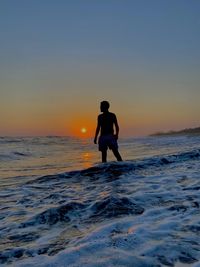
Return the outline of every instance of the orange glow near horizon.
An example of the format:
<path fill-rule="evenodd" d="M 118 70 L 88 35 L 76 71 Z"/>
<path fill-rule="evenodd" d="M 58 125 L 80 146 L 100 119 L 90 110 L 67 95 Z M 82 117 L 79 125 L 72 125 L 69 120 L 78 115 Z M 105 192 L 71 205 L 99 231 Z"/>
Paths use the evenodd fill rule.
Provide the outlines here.
<path fill-rule="evenodd" d="M 6 124 L 5 131 L 1 131 L 0 135 L 17 136 L 44 136 L 51 135 L 66 136 L 70 136 L 80 138 L 90 138 L 94 137 L 96 126 L 96 119 L 88 116 L 86 119 L 78 118 L 67 120 L 67 116 L 58 119 L 41 121 L 38 119 L 36 123 L 35 120 L 24 121 L 18 120 L 12 121 L 12 125 L 9 120 Z M 179 124 L 172 120 L 172 118 L 170 122 L 166 120 L 162 122 L 158 117 L 153 117 L 148 121 L 144 118 L 139 117 L 131 121 L 129 116 L 129 123 L 127 123 L 127 118 L 122 118 L 121 119 L 119 115 L 119 121 L 120 130 L 119 137 L 134 136 L 142 136 L 154 133 L 154 132 L 161 131 L 180 130 L 188 127 L 196 127 L 199 125 L 195 122 L 190 125 L 183 120 L 179 120 Z M 26 126 L 23 125 L 26 124 Z"/>
<path fill-rule="evenodd" d="M 94 135 L 94 131 L 93 127 L 88 125 L 87 127 L 82 127 L 78 129 L 78 126 L 74 128 L 73 135 L 74 136 L 76 136 L 82 138 L 88 138 L 93 136 Z"/>
<path fill-rule="evenodd" d="M 17 107 L 8 109 L 6 113 L 0 119 L 1 126 L 0 133 L 1 136 L 7 135 L 10 136 L 46 136 L 51 135 L 66 136 L 70 136 L 84 139 L 85 138 L 90 138 L 94 137 L 99 111 L 94 108 L 88 110 L 83 108 L 78 110 L 71 108 L 70 112 L 60 109 L 56 104 L 57 110 L 51 110 L 50 106 L 46 111 L 46 113 L 38 108 L 37 113 L 32 112 L 36 107 L 30 107 L 29 112 L 26 110 L 19 111 Z M 121 111 L 119 106 L 115 106 L 113 110 L 117 116 L 120 129 L 119 137 L 136 136 L 142 136 L 154 133 L 155 132 L 161 131 L 180 130 L 186 128 L 198 127 L 198 117 L 196 120 L 191 118 L 189 113 L 188 117 L 179 111 L 173 117 L 173 112 L 163 108 L 162 112 L 157 113 L 152 110 L 147 113 L 142 109 L 137 113 L 133 116 L 132 113 L 132 109 L 125 112 L 125 108 Z"/>
<path fill-rule="evenodd" d="M 69 123 L 69 128 L 67 127 L 65 128 L 68 128 L 70 135 L 81 138 L 89 138 L 93 136 L 94 136 L 95 127 L 94 123 L 97 122 L 89 117 L 79 118 L 78 115 L 75 119 L 74 117 L 70 124 Z"/>

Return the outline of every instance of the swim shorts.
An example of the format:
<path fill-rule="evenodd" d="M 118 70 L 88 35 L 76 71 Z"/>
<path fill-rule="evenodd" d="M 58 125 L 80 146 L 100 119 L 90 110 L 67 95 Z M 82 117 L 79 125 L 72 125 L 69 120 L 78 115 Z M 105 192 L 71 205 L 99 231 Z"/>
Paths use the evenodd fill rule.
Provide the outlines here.
<path fill-rule="evenodd" d="M 99 151 L 104 151 L 108 149 L 108 148 L 111 149 L 118 149 L 117 138 L 116 140 L 115 136 L 110 134 L 111 135 L 104 135 L 99 137 L 99 143 L 98 141 L 99 147 Z"/>

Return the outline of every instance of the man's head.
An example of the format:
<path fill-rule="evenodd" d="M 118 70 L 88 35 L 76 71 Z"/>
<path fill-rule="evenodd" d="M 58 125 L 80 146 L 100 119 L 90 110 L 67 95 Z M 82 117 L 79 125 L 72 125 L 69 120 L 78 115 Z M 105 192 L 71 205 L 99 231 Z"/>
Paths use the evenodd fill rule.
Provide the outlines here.
<path fill-rule="evenodd" d="M 105 112 L 108 111 L 108 110 L 110 106 L 109 102 L 107 101 L 102 101 L 100 105 L 100 108 L 101 112 Z"/>

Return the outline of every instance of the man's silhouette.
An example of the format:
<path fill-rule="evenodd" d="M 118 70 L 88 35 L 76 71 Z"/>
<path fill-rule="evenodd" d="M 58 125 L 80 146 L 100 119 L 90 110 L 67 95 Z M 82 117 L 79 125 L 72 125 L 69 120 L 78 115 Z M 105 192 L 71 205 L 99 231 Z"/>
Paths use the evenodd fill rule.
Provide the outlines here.
<path fill-rule="evenodd" d="M 98 141 L 99 147 L 99 151 L 103 152 L 102 153 L 102 162 L 106 162 L 107 160 L 107 149 L 110 148 L 118 161 L 122 161 L 121 155 L 119 154 L 117 141 L 119 132 L 119 128 L 116 116 L 115 114 L 108 111 L 110 105 L 108 101 L 102 101 L 100 105 L 100 109 L 103 113 L 98 116 L 98 119 L 96 131 L 94 141 L 95 145 L 97 142 L 97 138 L 100 131 L 100 136 Z M 115 128 L 115 135 L 114 132 L 114 126 Z"/>

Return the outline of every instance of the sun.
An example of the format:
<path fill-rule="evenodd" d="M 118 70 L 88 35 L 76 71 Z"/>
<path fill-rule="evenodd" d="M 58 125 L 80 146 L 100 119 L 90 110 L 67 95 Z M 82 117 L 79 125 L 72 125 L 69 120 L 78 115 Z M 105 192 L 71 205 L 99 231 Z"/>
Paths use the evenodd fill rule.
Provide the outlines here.
<path fill-rule="evenodd" d="M 85 134 L 86 132 L 87 134 L 87 129 L 84 127 L 81 128 L 81 133 Z"/>

